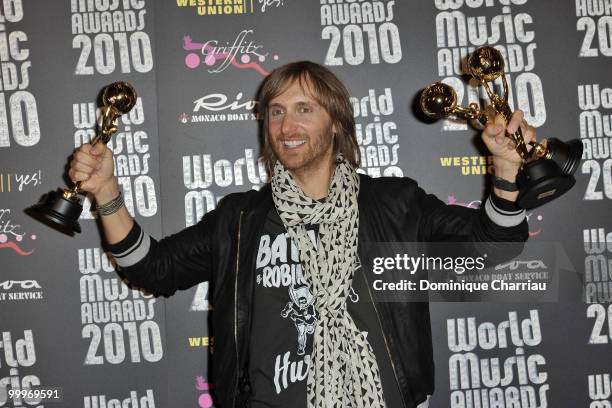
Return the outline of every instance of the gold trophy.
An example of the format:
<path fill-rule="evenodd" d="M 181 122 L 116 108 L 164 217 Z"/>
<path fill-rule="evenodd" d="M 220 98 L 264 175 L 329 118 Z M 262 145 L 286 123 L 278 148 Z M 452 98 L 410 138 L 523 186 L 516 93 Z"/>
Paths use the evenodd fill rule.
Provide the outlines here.
<path fill-rule="evenodd" d="M 523 162 L 516 181 L 519 191 L 517 202 L 520 207 L 528 209 L 537 207 L 560 196 L 569 190 L 576 183 L 573 175 L 577 169 L 582 155 L 583 146 L 580 140 L 575 139 L 565 143 L 555 138 L 545 139 L 539 142 L 528 142 L 532 149 L 528 149 L 523 137 L 520 127 L 514 134 L 507 135 L 512 141 Z M 491 102 L 491 107 L 508 122 L 511 118 L 512 112 L 508 104 L 508 86 L 504 72 L 504 61 L 500 51 L 491 47 L 482 47 L 475 50 L 468 59 L 469 73 L 484 87 Z M 420 107 L 425 114 L 436 119 L 449 116 L 478 121 L 485 125 L 489 117 L 476 103 L 471 103 L 467 107 L 457 106 L 457 95 L 452 87 L 440 82 L 427 86 L 420 96 Z M 487 82 L 492 80 L 502 77 L 503 97 L 495 93 Z"/>
<path fill-rule="evenodd" d="M 43 196 L 39 203 L 29 208 L 28 211 L 32 216 L 61 231 L 73 235 L 75 231 L 80 234 L 81 230 L 78 220 L 83 209 L 79 196 L 82 182 L 78 181 L 72 189 L 58 189 Z M 137 94 L 131 85 L 125 82 L 115 82 L 105 87 L 102 95 L 103 113 L 97 134 L 91 142 L 92 147 L 99 143 L 106 144 L 117 130 L 117 121 L 120 116 L 129 112 L 135 104 L 137 99 Z"/>

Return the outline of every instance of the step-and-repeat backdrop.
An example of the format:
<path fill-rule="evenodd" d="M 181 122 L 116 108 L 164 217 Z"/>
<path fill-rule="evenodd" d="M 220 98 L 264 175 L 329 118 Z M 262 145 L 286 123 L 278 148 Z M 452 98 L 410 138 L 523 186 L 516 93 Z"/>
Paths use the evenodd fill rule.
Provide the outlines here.
<path fill-rule="evenodd" d="M 128 288 L 118 277 L 102 246 L 99 228 L 85 199 L 81 234 L 70 238 L 35 221 L 23 212 L 48 191 L 67 184 L 66 171 L 71 152 L 94 136 L 100 89 L 119 79 L 132 83 L 140 95 L 135 109 L 121 118 L 119 133 L 111 139 L 117 173 L 130 212 L 149 233 L 158 238 L 193 224 L 227 193 L 261 187 L 268 179 L 259 159 L 258 121 L 253 112 L 256 90 L 270 70 L 288 62 L 307 59 L 326 64 L 351 90 L 364 171 L 373 176 L 409 176 L 450 205 L 480 206 L 492 164 L 474 129 L 458 121 L 425 122 L 419 118 L 416 101 L 419 90 L 435 80 L 453 85 L 462 105 L 485 98 L 464 76 L 461 63 L 476 46 L 493 45 L 505 55 L 510 105 L 523 110 L 540 137 L 583 140 L 584 152 L 574 188 L 560 199 L 528 212 L 530 235 L 528 256 L 501 268 L 500 274 L 524 273 L 547 274 L 554 265 L 538 256 L 538 249 L 548 244 L 557 247 L 556 265 L 566 271 L 554 301 L 526 303 L 430 303 L 437 378 L 432 407 L 612 407 L 612 217 L 612 3 L 608 0 L 431 0 L 427 1 L 317 0 L 77 0 L 65 1 L 1 0 L 0 15 L 0 407 L 212 407 L 207 364 L 215 350 L 206 325 L 211 311 L 206 282 L 164 300 Z M 61 388 L 64 401 L 55 403 L 13 396 L 15 391 L 36 386 Z M 301 367 L 285 366 L 276 373 L 284 381 L 294 381 Z"/>

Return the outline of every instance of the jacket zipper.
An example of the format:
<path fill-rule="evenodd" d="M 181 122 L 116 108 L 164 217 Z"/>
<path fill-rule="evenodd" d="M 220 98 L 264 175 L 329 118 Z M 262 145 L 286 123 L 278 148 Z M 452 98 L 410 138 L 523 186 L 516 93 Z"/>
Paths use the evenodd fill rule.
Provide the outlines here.
<path fill-rule="evenodd" d="M 388 356 L 389 360 L 391 364 L 399 394 L 403 407 L 406 408 L 406 407 L 402 391 L 399 382 L 397 375 L 396 368 L 390 353 L 387 340 L 384 329 L 383 329 L 382 325 L 376 304 L 371 293 L 369 282 L 366 276 L 365 271 L 363 267 L 361 268 L 364 278 L 370 299 L 372 302 L 379 325 L 384 341 Z"/>
<path fill-rule="evenodd" d="M 233 400 L 232 407 L 235 407 L 236 399 L 236 395 L 238 391 L 239 381 L 239 374 L 240 370 L 239 363 L 238 344 L 237 331 L 237 304 L 238 282 L 239 265 L 240 249 L 240 241 L 241 225 L 243 212 L 241 209 L 239 220 L 237 242 L 236 270 L 234 298 L 234 336 L 235 340 L 236 362 L 236 383 L 233 395 Z"/>

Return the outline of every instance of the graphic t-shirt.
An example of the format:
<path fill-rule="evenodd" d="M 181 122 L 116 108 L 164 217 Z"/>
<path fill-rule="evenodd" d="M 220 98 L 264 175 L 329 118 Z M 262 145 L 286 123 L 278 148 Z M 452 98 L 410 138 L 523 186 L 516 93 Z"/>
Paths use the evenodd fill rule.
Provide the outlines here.
<path fill-rule="evenodd" d="M 251 333 L 249 374 L 252 387 L 252 408 L 269 407 L 306 407 L 306 387 L 315 328 L 320 314 L 315 307 L 315 298 L 311 292 L 309 282 L 304 278 L 298 252 L 274 208 L 268 215 L 259 241 L 254 274 L 255 284 Z M 380 324 L 370 297 L 363 272 L 359 269 L 354 272 L 352 287 L 347 300 L 347 309 L 358 329 L 362 331 L 373 348 L 380 371 L 386 407 L 402 407 L 399 390 L 387 351 Z M 316 228 L 307 229 L 311 239 L 316 241 Z"/>

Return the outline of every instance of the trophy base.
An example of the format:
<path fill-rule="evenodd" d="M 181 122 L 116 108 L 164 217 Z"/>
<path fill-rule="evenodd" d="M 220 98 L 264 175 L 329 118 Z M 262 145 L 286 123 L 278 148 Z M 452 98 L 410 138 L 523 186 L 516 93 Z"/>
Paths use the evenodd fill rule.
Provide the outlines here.
<path fill-rule="evenodd" d="M 40 202 L 28 209 L 28 213 L 37 219 L 58 230 L 74 236 L 74 232 L 81 233 L 81 228 L 78 222 L 79 217 L 82 212 L 83 208 L 78 199 L 74 200 L 66 199 L 63 195 L 62 189 L 57 191 L 51 191 L 41 198 Z"/>
<path fill-rule="evenodd" d="M 568 142 L 563 142 L 555 138 L 548 138 L 548 150 L 550 151 L 551 155 L 550 159 L 555 161 L 564 175 L 573 175 L 581 162 L 583 150 L 583 144 L 581 140 L 575 139 Z"/>
<path fill-rule="evenodd" d="M 575 177 L 568 175 L 563 175 L 556 163 L 551 160 L 542 159 L 528 163 L 519 173 L 517 177 L 517 184 L 519 188 L 518 204 L 521 208 L 530 209 L 540 206 L 559 197 L 571 189 L 575 182 Z"/>

